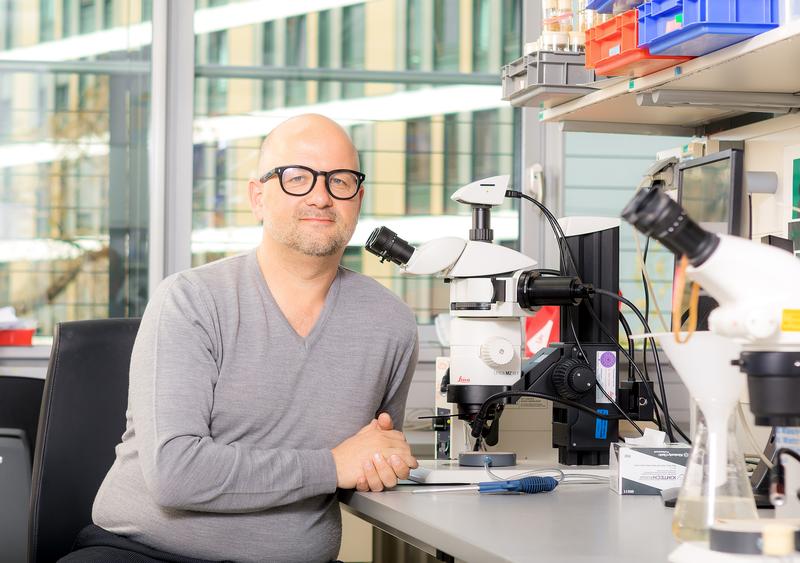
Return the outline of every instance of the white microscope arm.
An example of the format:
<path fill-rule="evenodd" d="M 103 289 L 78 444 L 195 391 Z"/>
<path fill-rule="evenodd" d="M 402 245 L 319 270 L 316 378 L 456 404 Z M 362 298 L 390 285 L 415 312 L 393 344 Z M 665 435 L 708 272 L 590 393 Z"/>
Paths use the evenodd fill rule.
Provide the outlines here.
<path fill-rule="evenodd" d="M 444 277 L 453 278 L 483 277 L 513 272 L 535 266 L 537 262 L 531 258 L 512 249 L 495 244 L 484 242 L 467 241 L 457 237 L 445 237 L 429 241 L 416 249 L 404 267 L 407 274 L 430 275 L 438 274 Z"/>
<path fill-rule="evenodd" d="M 709 317 L 709 328 L 720 335 L 743 340 L 753 343 L 796 345 L 800 344 L 800 332 L 796 327 L 800 313 L 800 260 L 791 254 L 779 249 L 734 236 L 720 235 L 719 245 L 706 261 L 699 266 L 687 268 L 687 278 L 697 282 L 720 303 L 720 307 L 714 310 Z M 795 325 L 791 330 L 781 329 L 788 324 Z"/>

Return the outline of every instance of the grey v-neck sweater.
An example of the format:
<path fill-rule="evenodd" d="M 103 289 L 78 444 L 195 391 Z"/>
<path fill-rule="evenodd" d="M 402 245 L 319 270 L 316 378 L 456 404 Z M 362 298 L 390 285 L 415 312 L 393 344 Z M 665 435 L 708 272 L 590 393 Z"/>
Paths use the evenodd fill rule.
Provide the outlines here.
<path fill-rule="evenodd" d="M 389 411 L 398 429 L 402 424 L 406 399 L 417 356 L 417 331 L 413 313 L 402 301 L 371 278 L 340 268 L 330 289 L 318 321 L 306 339 L 294 331 L 275 302 L 258 267 L 255 251 L 170 276 L 160 284 L 146 309 L 134 348 L 131 364 L 126 430 L 116 450 L 116 460 L 99 490 L 93 509 L 94 524 L 160 550 L 206 559 L 244 561 L 326 561 L 336 557 L 342 536 L 339 509 L 335 498 L 336 474 L 331 449 L 368 423 L 381 411 Z"/>

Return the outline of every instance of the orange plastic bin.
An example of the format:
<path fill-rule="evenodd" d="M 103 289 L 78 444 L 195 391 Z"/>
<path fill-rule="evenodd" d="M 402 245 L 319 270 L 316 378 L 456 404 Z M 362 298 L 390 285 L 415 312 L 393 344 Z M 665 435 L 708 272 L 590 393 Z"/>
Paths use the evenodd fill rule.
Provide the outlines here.
<path fill-rule="evenodd" d="M 676 65 L 691 59 L 693 57 L 683 57 L 651 55 L 648 48 L 638 48 L 638 10 L 629 10 L 586 31 L 586 67 L 595 69 L 596 75 L 607 76 L 618 76 L 641 77 Z"/>
<path fill-rule="evenodd" d="M 15 329 L 11 330 L 0 330 L 0 346 L 32 346 L 32 338 L 35 332 L 35 329 Z"/>

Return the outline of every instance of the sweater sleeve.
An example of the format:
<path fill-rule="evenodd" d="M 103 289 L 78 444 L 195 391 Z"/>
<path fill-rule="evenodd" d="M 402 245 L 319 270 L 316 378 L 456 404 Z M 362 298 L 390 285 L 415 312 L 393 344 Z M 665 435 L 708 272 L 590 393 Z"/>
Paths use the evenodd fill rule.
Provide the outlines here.
<path fill-rule="evenodd" d="M 335 492 L 337 482 L 335 465 L 330 450 L 259 449 L 242 442 L 221 443 L 215 440 L 210 431 L 214 391 L 219 371 L 217 362 L 221 353 L 218 326 L 207 290 L 179 273 L 162 282 L 147 309 L 135 344 L 131 363 L 129 401 L 144 479 L 150 493 L 159 505 L 169 508 L 210 512 L 250 512 L 293 503 L 306 498 Z"/>
<path fill-rule="evenodd" d="M 378 412 L 388 412 L 391 417 L 396 429 L 401 430 L 403 426 L 407 399 L 411 381 L 416 370 L 419 346 L 416 323 L 414 321 L 407 332 L 404 343 L 396 355 L 396 359 L 393 364 L 389 384 Z"/>

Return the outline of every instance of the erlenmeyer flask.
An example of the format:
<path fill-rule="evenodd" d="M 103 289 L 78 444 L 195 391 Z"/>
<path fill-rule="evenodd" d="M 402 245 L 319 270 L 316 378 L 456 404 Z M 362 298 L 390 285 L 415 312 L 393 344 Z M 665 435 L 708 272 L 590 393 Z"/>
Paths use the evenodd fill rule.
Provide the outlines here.
<path fill-rule="evenodd" d="M 710 430 L 702 411 L 698 406 L 696 429 L 685 476 L 676 505 L 672 526 L 674 536 L 680 541 L 704 541 L 708 539 L 709 528 L 718 518 L 735 519 L 757 519 L 757 511 L 749 481 L 746 476 L 744 459 L 739 450 L 736 438 L 737 417 L 732 412 L 729 417 L 725 436 L 716 436 Z M 715 449 L 723 446 L 727 453 L 721 457 L 716 455 Z M 725 467 L 718 466 L 724 459 Z"/>

